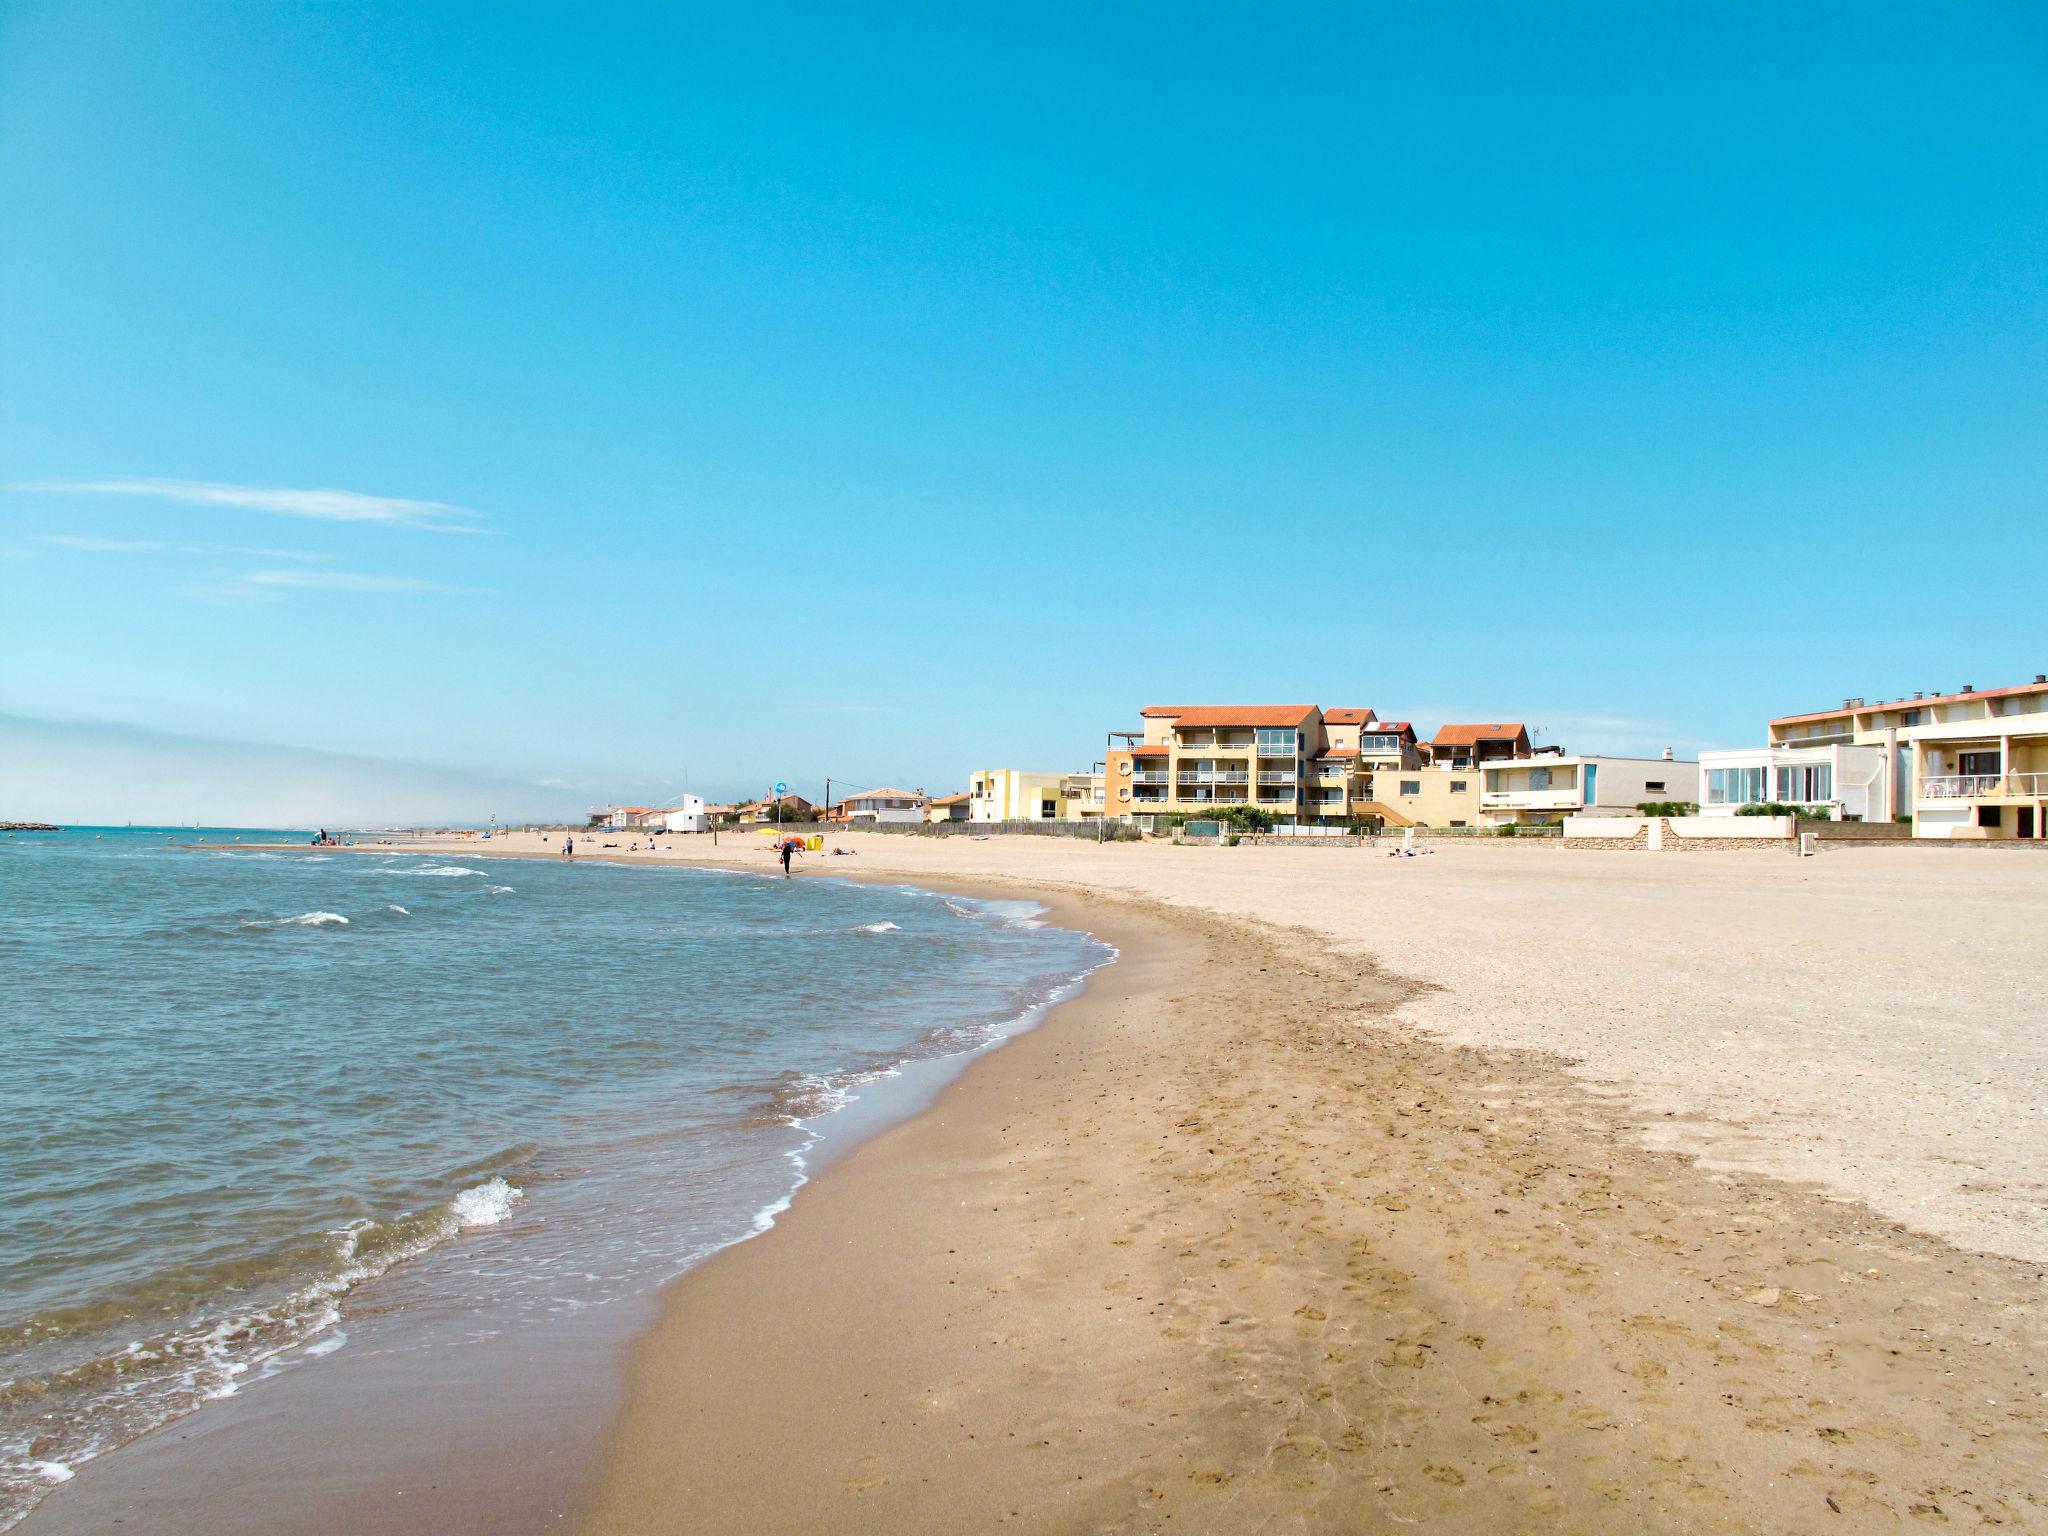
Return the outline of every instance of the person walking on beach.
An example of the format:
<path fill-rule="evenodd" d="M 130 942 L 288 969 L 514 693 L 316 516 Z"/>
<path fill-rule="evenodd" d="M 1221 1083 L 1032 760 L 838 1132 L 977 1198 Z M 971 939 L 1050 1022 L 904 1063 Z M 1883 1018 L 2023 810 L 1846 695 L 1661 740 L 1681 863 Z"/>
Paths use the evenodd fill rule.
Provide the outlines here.
<path fill-rule="evenodd" d="M 563 858 L 573 860 L 574 842 L 573 834 L 565 835 L 565 842 L 563 848 Z"/>
<path fill-rule="evenodd" d="M 791 866 L 792 858 L 797 846 L 796 839 L 784 839 L 781 850 L 781 860 L 784 873 L 786 878 L 790 877 L 792 873 Z"/>

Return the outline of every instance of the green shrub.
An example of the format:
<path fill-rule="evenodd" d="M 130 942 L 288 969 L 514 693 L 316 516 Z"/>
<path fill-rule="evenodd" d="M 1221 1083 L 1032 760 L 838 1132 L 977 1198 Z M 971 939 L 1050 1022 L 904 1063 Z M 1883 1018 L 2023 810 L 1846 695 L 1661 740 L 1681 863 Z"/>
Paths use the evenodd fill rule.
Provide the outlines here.
<path fill-rule="evenodd" d="M 1509 822 L 1499 825 L 1495 830 L 1495 835 L 1502 837 L 1513 837 L 1518 835 L 1518 828 L 1516 823 Z"/>
<path fill-rule="evenodd" d="M 1698 806 L 1690 802 L 1666 801 L 1638 803 L 1635 808 L 1639 813 L 1647 816 L 1668 817 L 1690 816 L 1697 813 Z"/>
<path fill-rule="evenodd" d="M 1823 808 L 1774 802 L 1741 806 L 1737 811 L 1737 816 L 1768 816 L 1779 817 L 1788 816 L 1804 821 L 1825 821 L 1833 819 L 1830 812 Z"/>

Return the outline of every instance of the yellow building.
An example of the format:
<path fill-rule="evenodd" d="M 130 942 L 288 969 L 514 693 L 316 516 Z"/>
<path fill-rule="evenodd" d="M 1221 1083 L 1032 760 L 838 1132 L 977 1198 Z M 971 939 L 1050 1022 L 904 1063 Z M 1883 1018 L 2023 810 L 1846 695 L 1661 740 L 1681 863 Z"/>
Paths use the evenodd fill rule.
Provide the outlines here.
<path fill-rule="evenodd" d="M 1011 769 L 978 770 L 970 777 L 968 821 L 979 823 L 1031 821 L 1055 821 L 1063 819 L 1063 785 L 1070 776 L 1055 772 L 1039 772 Z"/>
<path fill-rule="evenodd" d="M 1469 768 L 1429 765 L 1386 770 L 1375 774 L 1373 782 L 1375 793 L 1365 813 L 1381 816 L 1391 827 L 1479 827 L 1483 773 Z"/>
<path fill-rule="evenodd" d="M 1910 815 L 1915 837 L 2037 840 L 2048 838 L 2048 675 L 2037 674 L 2031 684 L 1983 691 L 1967 686 L 1955 693 L 1869 703 L 1859 698 L 1845 700 L 1840 708 L 1771 720 L 1770 746 L 1795 748 L 1848 744 L 1883 748 L 1889 767 L 1881 819 Z"/>

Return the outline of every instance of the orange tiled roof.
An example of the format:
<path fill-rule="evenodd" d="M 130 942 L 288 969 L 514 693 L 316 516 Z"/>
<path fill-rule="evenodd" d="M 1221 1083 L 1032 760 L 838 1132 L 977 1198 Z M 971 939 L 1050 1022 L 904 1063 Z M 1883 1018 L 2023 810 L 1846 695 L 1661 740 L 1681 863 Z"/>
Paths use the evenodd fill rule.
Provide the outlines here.
<path fill-rule="evenodd" d="M 1130 755 L 1134 757 L 1167 755 L 1169 751 L 1168 745 L 1160 744 L 1154 745 L 1135 745 L 1129 749 Z"/>
<path fill-rule="evenodd" d="M 1180 727 L 1300 727 L 1317 709 L 1313 705 L 1284 706 L 1251 706 L 1149 707 L 1141 712 L 1147 716 L 1173 716 Z"/>
<path fill-rule="evenodd" d="M 1331 749 L 1322 754 L 1320 759 L 1353 759 L 1359 755 L 1356 749 L 1346 748 Z"/>
<path fill-rule="evenodd" d="M 1339 708 L 1325 711 L 1323 718 L 1326 723 L 1344 725 L 1369 723 L 1375 720 L 1374 711 L 1370 708 Z"/>
<path fill-rule="evenodd" d="M 1513 740 L 1525 734 L 1525 726 L 1519 722 L 1481 723 L 1444 724 L 1433 739 L 1432 745 L 1470 745 L 1481 741 Z"/>
<path fill-rule="evenodd" d="M 1371 734 L 1391 734 L 1412 736 L 1414 732 L 1410 722 L 1402 721 L 1376 720 L 1372 724 Z"/>

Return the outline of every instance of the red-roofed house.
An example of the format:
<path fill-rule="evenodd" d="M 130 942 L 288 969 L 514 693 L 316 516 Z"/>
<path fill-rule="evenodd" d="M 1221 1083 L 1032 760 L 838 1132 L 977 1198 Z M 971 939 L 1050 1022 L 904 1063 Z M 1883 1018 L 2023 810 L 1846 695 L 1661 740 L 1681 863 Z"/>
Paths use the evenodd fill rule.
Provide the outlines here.
<path fill-rule="evenodd" d="M 1430 761 L 1438 766 L 1471 769 L 1489 760 L 1526 756 L 1531 748 L 1526 726 L 1519 722 L 1482 722 L 1443 724 L 1430 743 Z"/>

